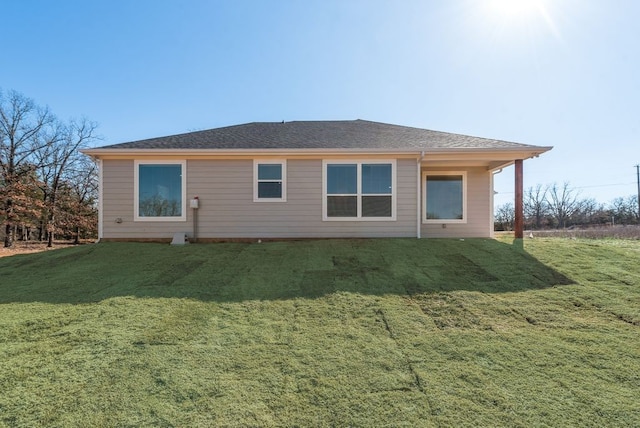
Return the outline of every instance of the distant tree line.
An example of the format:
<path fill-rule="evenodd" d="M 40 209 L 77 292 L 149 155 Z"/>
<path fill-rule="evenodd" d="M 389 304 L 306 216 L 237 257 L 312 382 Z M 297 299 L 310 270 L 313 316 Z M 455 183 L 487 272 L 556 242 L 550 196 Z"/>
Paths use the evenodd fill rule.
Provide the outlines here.
<path fill-rule="evenodd" d="M 31 99 L 15 91 L 0 92 L 0 221 L 2 225 L 0 232 L 5 247 L 10 247 L 15 240 L 31 240 L 46 241 L 49 247 L 55 238 L 79 240 L 86 237 L 94 237 L 97 233 L 97 206 L 98 190 L 97 165 L 90 159 L 78 152 L 97 139 L 96 132 L 97 124 L 86 119 L 63 121 L 59 119 L 46 107 L 39 106 Z"/>
<path fill-rule="evenodd" d="M 560 229 L 574 227 L 591 227 L 609 225 L 636 225 L 640 224 L 638 216 L 638 195 L 614 198 L 609 204 L 599 203 L 594 198 L 581 198 L 580 193 L 567 182 L 561 185 L 555 183 L 547 186 L 539 185 L 526 189 L 523 198 L 525 230 Z M 515 211 L 513 203 L 507 203 L 498 207 L 495 213 L 495 230 L 502 231 L 513 230 Z"/>

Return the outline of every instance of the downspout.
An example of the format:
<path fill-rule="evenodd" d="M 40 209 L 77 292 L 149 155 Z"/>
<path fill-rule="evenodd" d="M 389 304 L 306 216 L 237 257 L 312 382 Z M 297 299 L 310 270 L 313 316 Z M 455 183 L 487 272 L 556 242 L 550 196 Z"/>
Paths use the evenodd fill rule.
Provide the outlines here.
<path fill-rule="evenodd" d="M 98 222 L 98 243 L 103 237 L 104 213 L 104 203 L 103 205 L 104 197 L 104 186 L 103 179 L 104 181 L 103 166 L 103 160 L 98 158 Z"/>
<path fill-rule="evenodd" d="M 496 192 L 495 193 L 494 182 L 495 176 L 503 171 L 503 168 L 498 168 L 500 169 L 491 171 L 490 186 L 490 205 L 489 203 L 490 211 L 490 222 L 489 226 L 490 230 L 490 237 L 495 239 L 495 215 L 494 200 Z"/>
<path fill-rule="evenodd" d="M 416 235 L 417 239 L 421 239 L 421 211 L 422 203 L 421 199 L 422 195 L 421 188 L 421 164 L 425 156 L 425 152 L 422 151 L 419 158 L 417 158 L 417 162 L 416 185 L 416 202 L 417 206 L 416 215 Z"/>

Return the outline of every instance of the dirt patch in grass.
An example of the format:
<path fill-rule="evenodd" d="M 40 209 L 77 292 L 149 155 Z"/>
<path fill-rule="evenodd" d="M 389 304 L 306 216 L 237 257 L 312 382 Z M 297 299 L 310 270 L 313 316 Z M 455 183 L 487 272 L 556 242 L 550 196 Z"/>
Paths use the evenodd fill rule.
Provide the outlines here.
<path fill-rule="evenodd" d="M 0 258 L 23 254 L 28 254 L 54 250 L 76 246 L 73 242 L 67 241 L 58 241 L 54 242 L 53 247 L 47 247 L 47 242 L 32 241 L 26 242 L 22 241 L 18 241 L 8 248 L 3 247 L 0 241 Z M 80 245 L 86 244 L 94 242 L 84 241 Z"/>
<path fill-rule="evenodd" d="M 23 254 L 37 253 L 38 252 L 46 251 L 47 249 L 46 243 L 34 242 L 29 242 L 27 243 L 21 242 L 15 243 L 10 248 L 0 247 L 0 257 L 5 257 Z M 51 249 L 56 249 L 60 247 L 55 247 Z"/>

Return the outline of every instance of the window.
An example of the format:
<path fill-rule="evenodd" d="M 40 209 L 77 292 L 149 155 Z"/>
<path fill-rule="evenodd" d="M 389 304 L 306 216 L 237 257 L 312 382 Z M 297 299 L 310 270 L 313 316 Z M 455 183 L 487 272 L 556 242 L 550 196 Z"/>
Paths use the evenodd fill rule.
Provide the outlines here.
<path fill-rule="evenodd" d="M 324 187 L 323 212 L 323 220 L 395 220 L 395 161 L 324 161 L 323 174 Z"/>
<path fill-rule="evenodd" d="M 466 172 L 425 172 L 423 175 L 425 198 L 425 208 L 423 221 L 427 222 L 442 223 L 466 223 Z"/>
<path fill-rule="evenodd" d="M 254 202 L 286 202 L 286 160 L 272 161 L 254 160 Z"/>
<path fill-rule="evenodd" d="M 135 161 L 134 206 L 135 221 L 186 221 L 185 201 L 186 187 L 186 161 Z"/>

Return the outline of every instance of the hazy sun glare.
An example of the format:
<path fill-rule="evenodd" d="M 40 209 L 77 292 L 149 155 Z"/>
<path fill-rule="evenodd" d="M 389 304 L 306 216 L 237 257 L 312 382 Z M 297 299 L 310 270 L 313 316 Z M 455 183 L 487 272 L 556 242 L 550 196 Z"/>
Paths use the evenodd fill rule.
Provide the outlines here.
<path fill-rule="evenodd" d="M 529 17 L 536 14 L 544 14 L 544 4 L 542 0 L 489 0 L 489 7 L 493 13 L 504 19 L 521 19 Z"/>
<path fill-rule="evenodd" d="M 525 32 L 530 36 L 537 33 L 544 29 L 552 34 L 558 40 L 562 39 L 549 9 L 553 5 L 547 0 L 488 0 L 480 3 L 483 6 L 485 19 L 487 24 L 493 27 L 495 31 L 503 37 L 511 37 L 515 34 Z"/>

